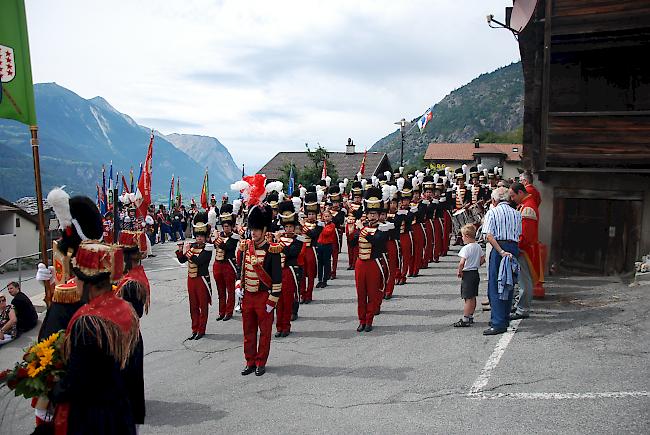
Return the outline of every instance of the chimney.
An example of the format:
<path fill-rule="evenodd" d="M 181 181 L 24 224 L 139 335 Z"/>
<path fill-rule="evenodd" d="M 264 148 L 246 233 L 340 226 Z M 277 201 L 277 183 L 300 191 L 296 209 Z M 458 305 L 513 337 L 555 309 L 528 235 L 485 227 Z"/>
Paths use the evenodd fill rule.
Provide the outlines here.
<path fill-rule="evenodd" d="M 346 154 L 355 154 L 355 148 L 353 142 L 351 138 L 348 138 L 348 142 L 346 148 Z"/>
<path fill-rule="evenodd" d="M 475 138 L 474 141 L 474 146 L 477 150 L 480 146 L 480 143 L 479 138 Z"/>

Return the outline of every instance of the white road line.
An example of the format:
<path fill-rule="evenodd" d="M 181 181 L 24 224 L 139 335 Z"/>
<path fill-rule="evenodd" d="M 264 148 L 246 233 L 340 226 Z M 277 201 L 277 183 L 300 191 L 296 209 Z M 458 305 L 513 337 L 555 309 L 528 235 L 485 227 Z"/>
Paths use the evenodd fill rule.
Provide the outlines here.
<path fill-rule="evenodd" d="M 487 385 L 492 372 L 498 364 L 507 347 L 512 339 L 517 329 L 521 319 L 511 322 L 509 330 L 504 333 L 498 342 L 493 352 L 488 359 L 484 367 L 468 392 L 468 396 L 474 396 L 480 393 L 483 388 Z"/>
<path fill-rule="evenodd" d="M 614 399 L 625 398 L 650 397 L 650 392 L 646 391 L 635 391 L 627 392 L 624 391 L 620 392 L 597 392 L 575 393 L 553 393 L 549 392 L 541 393 L 482 393 L 480 392 L 468 395 L 472 398 L 477 399 L 515 399 L 538 400 L 562 400 L 585 399 L 595 399 L 610 398 Z"/>

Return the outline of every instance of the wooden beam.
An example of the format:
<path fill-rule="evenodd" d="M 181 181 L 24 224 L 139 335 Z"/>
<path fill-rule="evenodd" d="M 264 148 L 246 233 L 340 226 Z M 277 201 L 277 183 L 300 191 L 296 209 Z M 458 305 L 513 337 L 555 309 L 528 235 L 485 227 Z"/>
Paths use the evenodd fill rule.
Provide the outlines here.
<path fill-rule="evenodd" d="M 540 159 L 540 165 L 539 170 L 544 170 L 546 166 L 546 149 L 548 141 L 548 119 L 550 87 L 550 74 L 551 52 L 551 32 L 553 5 L 553 0 L 546 0 L 545 8 L 544 29 L 543 65 L 542 82 L 542 96 L 541 119 L 541 136 Z"/>

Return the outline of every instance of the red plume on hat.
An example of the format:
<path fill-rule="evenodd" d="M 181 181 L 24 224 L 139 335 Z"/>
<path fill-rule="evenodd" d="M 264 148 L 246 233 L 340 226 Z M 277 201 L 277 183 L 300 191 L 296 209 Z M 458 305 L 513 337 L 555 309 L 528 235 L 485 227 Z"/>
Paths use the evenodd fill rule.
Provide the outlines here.
<path fill-rule="evenodd" d="M 231 189 L 235 190 L 239 190 L 242 194 L 244 201 L 250 207 L 258 204 L 262 202 L 266 195 L 266 185 L 265 187 L 266 177 L 264 174 L 254 174 L 256 175 L 245 176 L 239 181 L 231 185 Z"/>

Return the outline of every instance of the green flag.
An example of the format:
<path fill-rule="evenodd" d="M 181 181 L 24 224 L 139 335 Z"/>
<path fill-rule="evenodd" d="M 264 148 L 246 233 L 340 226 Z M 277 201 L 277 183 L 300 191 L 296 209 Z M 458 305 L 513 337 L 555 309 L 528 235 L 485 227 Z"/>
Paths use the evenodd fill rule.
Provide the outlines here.
<path fill-rule="evenodd" d="M 0 118 L 13 119 L 28 125 L 36 125 L 36 119 L 33 88 L 24 0 L 0 0 Z"/>

